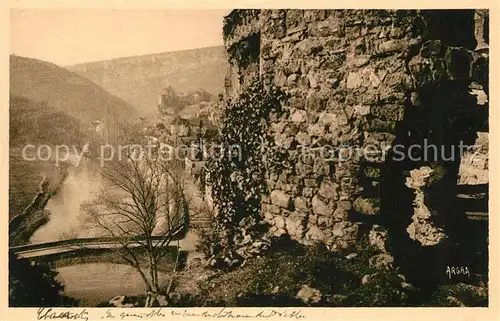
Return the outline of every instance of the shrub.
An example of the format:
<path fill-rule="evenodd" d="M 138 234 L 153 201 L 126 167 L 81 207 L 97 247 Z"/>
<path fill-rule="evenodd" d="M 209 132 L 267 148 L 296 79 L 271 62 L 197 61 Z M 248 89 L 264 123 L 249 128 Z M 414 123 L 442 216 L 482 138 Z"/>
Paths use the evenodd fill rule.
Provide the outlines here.
<path fill-rule="evenodd" d="M 212 193 L 215 205 L 218 210 L 215 216 L 214 227 L 220 238 L 212 252 L 222 261 L 239 259 L 234 250 L 234 238 L 240 234 L 243 225 L 247 234 L 257 234 L 261 233 L 260 224 L 260 215 L 261 193 L 267 193 L 265 177 L 269 167 L 279 163 L 276 159 L 275 146 L 266 128 L 268 119 L 271 113 L 279 113 L 285 95 L 276 89 L 265 90 L 260 82 L 254 83 L 235 100 L 227 100 L 222 119 L 222 126 L 217 144 L 222 147 L 222 157 L 214 157 L 209 159 L 207 163 L 207 178 L 212 187 Z"/>
<path fill-rule="evenodd" d="M 64 286 L 56 280 L 57 272 L 51 269 L 48 265 L 40 264 L 24 259 L 18 259 L 12 252 L 9 256 L 9 306 L 16 307 L 42 307 L 65 306 L 78 306 L 78 301 L 63 295 Z"/>

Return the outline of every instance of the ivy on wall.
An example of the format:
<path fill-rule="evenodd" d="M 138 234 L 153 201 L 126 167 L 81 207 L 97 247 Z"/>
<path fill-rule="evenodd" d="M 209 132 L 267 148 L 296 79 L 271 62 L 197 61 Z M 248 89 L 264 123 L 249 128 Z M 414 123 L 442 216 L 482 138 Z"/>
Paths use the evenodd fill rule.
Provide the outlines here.
<path fill-rule="evenodd" d="M 224 16 L 223 32 L 222 32 L 224 40 L 228 39 L 234 32 L 237 26 L 242 24 L 246 21 L 254 19 L 258 19 L 260 13 L 260 9 L 235 9 L 230 12 L 225 18 Z"/>
<path fill-rule="evenodd" d="M 222 119 L 222 125 L 217 145 L 220 149 L 207 161 L 207 179 L 212 188 L 212 196 L 217 210 L 214 220 L 214 228 L 218 244 L 214 244 L 212 255 L 227 262 L 237 262 L 239 257 L 235 253 L 235 240 L 240 236 L 243 229 L 245 234 L 256 234 L 264 232 L 260 217 L 261 194 L 267 193 L 266 174 L 270 166 L 275 166 L 280 160 L 273 139 L 268 135 L 267 126 L 268 120 L 271 113 L 280 113 L 285 94 L 274 88 L 265 90 L 259 81 L 253 83 L 235 99 L 226 101 Z"/>
<path fill-rule="evenodd" d="M 237 42 L 227 49 L 227 53 L 229 61 L 237 61 L 239 68 L 246 68 L 253 62 L 258 62 L 260 53 L 260 33 L 253 33 Z"/>

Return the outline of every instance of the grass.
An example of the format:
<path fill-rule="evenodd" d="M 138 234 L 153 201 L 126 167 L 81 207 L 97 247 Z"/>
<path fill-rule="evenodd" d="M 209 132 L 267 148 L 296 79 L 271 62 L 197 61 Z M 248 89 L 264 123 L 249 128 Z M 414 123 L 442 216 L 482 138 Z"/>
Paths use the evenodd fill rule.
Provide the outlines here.
<path fill-rule="evenodd" d="M 488 290 L 487 286 L 483 284 L 478 288 L 469 284 L 459 283 L 457 284 L 448 284 L 439 286 L 436 291 L 431 294 L 428 299 L 423 302 L 422 305 L 423 306 L 459 307 L 461 302 L 465 306 L 484 307 L 488 307 Z"/>
<path fill-rule="evenodd" d="M 251 259 L 243 266 L 231 271 L 212 270 L 200 263 L 191 265 L 173 275 L 174 287 L 170 295 L 169 307 L 300 307 L 306 306 L 317 307 L 444 307 L 461 306 L 488 306 L 487 285 L 476 286 L 462 283 L 437 286 L 433 292 L 425 292 L 406 282 L 404 276 L 400 274 L 397 268 L 382 270 L 369 266 L 368 261 L 376 252 L 363 240 L 359 242 L 353 247 L 340 253 L 332 253 L 321 245 L 307 247 L 285 238 L 274 243 L 269 253 L 262 257 Z M 304 284 L 321 291 L 321 300 L 316 303 L 304 303 L 295 296 Z M 142 295 L 127 299 L 128 302 L 141 306 Z M 362 283 L 363 277 L 369 275 L 375 275 L 369 283 Z M 349 259 L 345 256 L 355 252 L 357 255 Z M 99 306 L 110 306 L 107 302 Z"/>
<path fill-rule="evenodd" d="M 266 256 L 252 260 L 242 267 L 230 272 L 215 272 L 209 273 L 207 279 L 203 278 L 190 288 L 197 288 L 195 292 L 185 296 L 180 304 L 196 304 L 204 306 L 222 305 L 227 306 L 302 306 L 306 305 L 295 297 L 302 285 L 308 285 L 322 292 L 322 300 L 314 306 L 406 306 L 405 298 L 397 292 L 401 287 L 401 280 L 397 275 L 397 270 L 383 272 L 379 287 L 366 287 L 360 283 L 364 275 L 381 272 L 368 266 L 368 260 L 374 253 L 371 249 L 360 244 L 356 247 L 341 253 L 332 253 L 321 245 L 306 247 L 288 239 L 282 239 L 274 243 L 272 250 Z M 184 286 L 193 280 L 200 279 L 201 270 L 191 271 L 187 269 L 179 277 L 176 283 Z M 350 259 L 344 257 L 351 252 L 357 252 L 357 257 Z"/>
<path fill-rule="evenodd" d="M 178 299 L 171 303 L 175 306 L 226 306 L 230 307 L 255 306 L 283 306 L 366 307 L 442 306 L 457 306 L 452 297 L 467 306 L 487 306 L 487 292 L 484 285 L 480 287 L 464 284 L 441 285 L 434 292 L 426 293 L 406 282 L 404 277 L 397 268 L 382 270 L 369 266 L 368 261 L 376 252 L 363 239 L 352 248 L 339 253 L 332 253 L 321 245 L 306 247 L 288 239 L 282 239 L 274 244 L 271 251 L 263 257 L 252 259 L 241 268 L 228 272 L 212 271 L 200 266 L 193 269 L 189 267 L 178 275 L 176 279 L 177 287 L 173 295 Z M 319 302 L 306 304 L 295 297 L 303 284 L 321 291 L 322 297 Z M 363 284 L 362 280 L 365 275 L 376 275 L 370 283 Z M 351 253 L 357 253 L 355 257 L 349 259 L 345 257 Z"/>

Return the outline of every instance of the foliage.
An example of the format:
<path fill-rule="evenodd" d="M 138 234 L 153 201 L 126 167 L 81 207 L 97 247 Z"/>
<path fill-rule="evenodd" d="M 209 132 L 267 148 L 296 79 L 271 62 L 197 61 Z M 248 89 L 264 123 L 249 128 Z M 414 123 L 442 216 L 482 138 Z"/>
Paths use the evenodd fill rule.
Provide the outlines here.
<path fill-rule="evenodd" d="M 199 237 L 198 240 L 199 240 L 196 244 L 196 248 L 197 252 L 203 253 L 206 257 L 210 257 L 216 253 L 220 252 L 220 234 L 216 233 L 211 229 L 198 229 L 196 231 Z"/>
<path fill-rule="evenodd" d="M 77 306 L 78 302 L 73 299 L 63 295 L 64 286 L 56 280 L 57 272 L 51 269 L 48 265 L 40 264 L 24 259 L 18 259 L 15 254 L 9 253 L 9 306 L 16 307 L 36 307 L 71 306 Z"/>
<path fill-rule="evenodd" d="M 238 66 L 244 68 L 248 67 L 251 63 L 259 63 L 260 47 L 260 34 L 254 33 L 235 43 L 230 47 L 227 50 L 229 60 L 236 61 L 238 62 Z"/>
<path fill-rule="evenodd" d="M 237 235 L 240 228 L 244 226 L 247 233 L 258 232 L 260 217 L 260 210 L 261 194 L 267 192 L 266 187 L 265 175 L 267 169 L 273 161 L 275 147 L 272 138 L 266 132 L 267 121 L 271 113 L 280 113 L 285 95 L 276 88 L 265 90 L 260 82 L 254 82 L 237 99 L 225 101 L 226 106 L 224 110 L 222 125 L 217 143 L 221 148 L 218 155 L 213 155 L 207 162 L 208 183 L 212 185 L 212 194 L 217 212 L 215 218 L 215 231 L 220 235 L 220 251 L 221 257 L 230 257 L 234 260 L 233 245 L 233 238 Z"/>
<path fill-rule="evenodd" d="M 237 26 L 243 23 L 246 17 L 251 17 L 254 19 L 256 19 L 260 13 L 260 10 L 250 9 L 235 9 L 230 12 L 224 19 L 223 32 L 223 37 L 225 40 L 229 38 L 234 31 Z"/>
<path fill-rule="evenodd" d="M 9 122 L 10 128 L 9 142 L 10 146 L 23 146 L 27 144 L 46 144 L 59 145 L 63 144 L 72 146 L 72 145 L 81 143 L 86 139 L 82 124 L 79 120 L 61 111 L 56 110 L 45 101 L 40 102 L 27 98 L 14 95 L 10 95 L 9 103 L 10 107 Z"/>

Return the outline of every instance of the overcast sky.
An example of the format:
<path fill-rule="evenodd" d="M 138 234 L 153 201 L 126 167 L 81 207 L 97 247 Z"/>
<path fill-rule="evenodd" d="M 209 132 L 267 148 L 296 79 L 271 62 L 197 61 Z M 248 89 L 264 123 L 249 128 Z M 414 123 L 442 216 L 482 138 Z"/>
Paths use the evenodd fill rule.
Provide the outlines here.
<path fill-rule="evenodd" d="M 64 9 L 28 9 L 28 10 L 11 10 L 11 53 L 18 55 L 52 62 L 62 66 L 85 62 L 103 60 L 112 58 L 222 45 L 222 19 L 230 10 L 133 10 L 89 9 L 68 10 Z"/>

